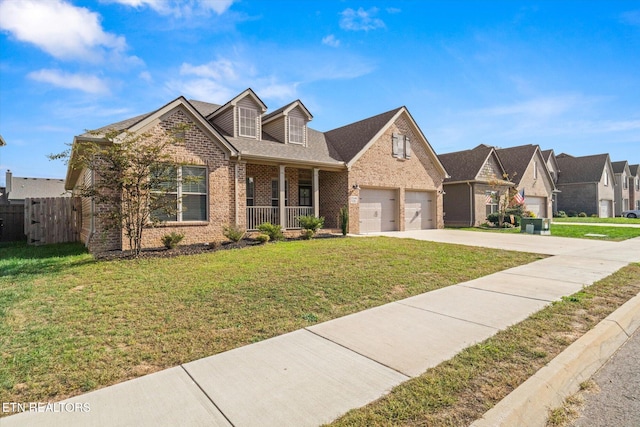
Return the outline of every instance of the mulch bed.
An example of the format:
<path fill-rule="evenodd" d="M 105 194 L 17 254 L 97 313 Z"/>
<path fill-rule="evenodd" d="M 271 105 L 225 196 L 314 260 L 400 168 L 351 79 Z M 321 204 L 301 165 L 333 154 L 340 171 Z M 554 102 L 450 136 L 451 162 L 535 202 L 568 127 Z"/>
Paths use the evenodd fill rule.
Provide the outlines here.
<path fill-rule="evenodd" d="M 173 249 L 168 249 L 163 247 L 143 249 L 137 259 L 164 258 L 171 258 L 186 255 L 191 255 L 222 250 L 238 249 L 265 244 L 249 237 L 236 242 L 226 242 L 211 244 L 180 245 Z M 105 261 L 116 260 L 129 259 L 133 258 L 131 251 L 106 251 L 108 252 L 98 253 L 93 256 L 97 259 Z M 330 234 L 318 234 L 313 238 L 328 238 L 343 237 L 342 235 Z M 292 238 L 287 238 L 283 241 L 288 241 L 301 240 L 301 236 Z"/>

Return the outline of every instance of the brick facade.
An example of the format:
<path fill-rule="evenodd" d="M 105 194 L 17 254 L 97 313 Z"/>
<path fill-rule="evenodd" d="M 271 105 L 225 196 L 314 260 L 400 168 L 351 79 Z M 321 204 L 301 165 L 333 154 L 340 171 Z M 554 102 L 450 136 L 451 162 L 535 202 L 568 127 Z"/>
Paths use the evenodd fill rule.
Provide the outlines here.
<path fill-rule="evenodd" d="M 398 193 L 398 214 L 397 223 L 400 231 L 404 230 L 405 219 L 404 212 L 405 190 L 418 190 L 435 192 L 436 210 L 434 217 L 437 228 L 444 228 L 442 188 L 444 176 L 436 169 L 436 165 L 427 148 L 421 141 L 422 137 L 416 133 L 408 118 L 403 114 L 393 123 L 386 130 L 353 165 L 348 175 L 347 189 L 350 195 L 359 196 L 359 190 L 350 190 L 356 185 L 362 188 L 381 188 L 396 189 Z M 411 157 L 400 159 L 392 156 L 392 139 L 394 132 L 409 137 L 411 148 Z M 359 233 L 359 204 L 349 202 L 350 221 L 349 225 L 351 233 Z"/>

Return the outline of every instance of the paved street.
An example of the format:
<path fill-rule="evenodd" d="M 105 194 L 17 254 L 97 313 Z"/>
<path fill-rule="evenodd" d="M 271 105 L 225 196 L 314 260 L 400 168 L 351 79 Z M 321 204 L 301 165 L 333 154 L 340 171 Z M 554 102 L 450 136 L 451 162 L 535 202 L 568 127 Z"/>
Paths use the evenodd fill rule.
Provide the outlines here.
<path fill-rule="evenodd" d="M 581 417 L 571 425 L 575 427 L 635 427 L 640 426 L 640 332 L 636 331 L 629 340 L 593 378 L 599 387 L 601 392 L 589 393 L 585 394 L 585 405 Z"/>

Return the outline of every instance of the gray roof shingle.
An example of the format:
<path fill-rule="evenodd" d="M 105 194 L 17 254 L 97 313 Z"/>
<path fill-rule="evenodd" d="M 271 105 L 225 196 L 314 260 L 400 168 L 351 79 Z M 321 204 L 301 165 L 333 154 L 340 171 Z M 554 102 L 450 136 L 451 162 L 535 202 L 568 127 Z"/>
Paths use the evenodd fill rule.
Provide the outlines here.
<path fill-rule="evenodd" d="M 539 146 L 535 145 L 529 144 L 520 146 L 501 149 L 497 149 L 496 152 L 510 180 L 517 185 L 519 184 L 522 177 Z"/>
<path fill-rule="evenodd" d="M 444 182 L 470 181 L 475 180 L 486 160 L 493 148 L 482 144 L 472 149 L 444 154 L 437 156 L 450 176 Z"/>
<path fill-rule="evenodd" d="M 579 157 L 575 157 L 567 154 L 562 153 L 557 156 L 557 161 L 561 172 L 558 178 L 558 184 L 593 182 L 599 182 L 601 178 L 608 159 L 608 154 L 602 154 Z"/>
<path fill-rule="evenodd" d="M 625 166 L 629 163 L 626 161 L 615 161 L 617 162 L 612 162 L 612 166 L 614 173 L 619 174 L 623 173 L 625 169 Z"/>
<path fill-rule="evenodd" d="M 630 173 L 633 176 L 640 176 L 638 175 L 640 172 L 640 164 L 637 164 L 633 165 L 629 165 Z"/>
<path fill-rule="evenodd" d="M 71 194 L 66 192 L 64 186 L 64 179 L 33 178 L 23 177 L 17 177 L 13 176 L 11 179 L 11 190 L 8 196 L 9 201 L 24 200 L 25 198 L 46 197 L 69 197 Z"/>

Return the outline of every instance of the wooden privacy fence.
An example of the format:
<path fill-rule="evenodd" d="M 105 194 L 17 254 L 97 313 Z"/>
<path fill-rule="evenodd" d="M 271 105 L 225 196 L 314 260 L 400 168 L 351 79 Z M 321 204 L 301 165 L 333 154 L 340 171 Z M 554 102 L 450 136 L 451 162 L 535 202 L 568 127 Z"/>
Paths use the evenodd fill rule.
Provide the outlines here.
<path fill-rule="evenodd" d="M 24 209 L 23 205 L 0 205 L 0 241 L 20 241 L 25 239 L 24 226 Z"/>
<path fill-rule="evenodd" d="M 57 197 L 55 198 L 29 198 L 25 199 L 24 211 L 25 219 L 24 226 L 28 244 L 35 245 L 69 242 L 74 242 L 79 240 L 79 232 L 81 224 L 81 199 L 76 197 Z"/>

